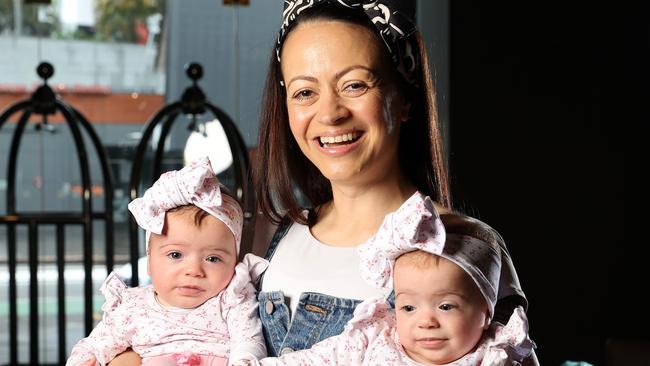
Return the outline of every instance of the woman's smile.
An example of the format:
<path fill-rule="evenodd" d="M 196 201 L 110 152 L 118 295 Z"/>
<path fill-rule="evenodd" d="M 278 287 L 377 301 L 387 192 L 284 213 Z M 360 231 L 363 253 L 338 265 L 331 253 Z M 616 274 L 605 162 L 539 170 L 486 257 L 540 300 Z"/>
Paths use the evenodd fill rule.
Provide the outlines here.
<path fill-rule="evenodd" d="M 345 155 L 357 149 L 364 140 L 364 133 L 360 131 L 352 131 L 354 132 L 340 133 L 336 133 L 319 136 L 313 140 L 318 146 L 318 148 L 322 153 L 333 157 Z"/>
<path fill-rule="evenodd" d="M 325 135 L 321 135 L 318 140 L 322 148 L 323 147 L 345 145 L 353 143 L 359 139 L 363 132 L 355 131 L 352 132 L 334 133 Z"/>

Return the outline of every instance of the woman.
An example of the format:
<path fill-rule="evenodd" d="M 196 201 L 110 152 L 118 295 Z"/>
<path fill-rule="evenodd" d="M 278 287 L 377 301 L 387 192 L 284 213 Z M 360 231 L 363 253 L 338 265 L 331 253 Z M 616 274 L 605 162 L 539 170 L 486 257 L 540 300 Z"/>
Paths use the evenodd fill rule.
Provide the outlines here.
<path fill-rule="evenodd" d="M 435 95 L 422 38 L 407 14 L 415 6 L 409 1 L 317 1 L 313 2 L 285 1 L 284 19 L 267 78 L 261 120 L 258 153 L 257 189 L 260 209 L 272 221 L 280 224 L 267 253 L 270 264 L 260 288 L 260 313 L 270 356 L 305 348 L 318 341 L 341 332 L 358 301 L 377 294 L 377 290 L 366 287 L 358 274 L 356 248 L 376 232 L 386 214 L 394 211 L 417 190 L 435 199 L 442 213 L 450 208 L 449 190 L 434 102 Z M 505 323 L 517 305 L 526 306 L 526 301 L 503 241 L 491 228 L 481 223 L 486 235 L 496 235 L 503 248 L 504 265 L 495 319 Z M 297 188 L 315 209 L 305 213 L 295 192 Z"/>
<path fill-rule="evenodd" d="M 449 189 L 434 101 L 435 95 L 422 38 L 412 21 L 413 2 L 402 0 L 359 1 L 343 0 L 285 1 L 284 18 L 267 76 L 260 124 L 256 179 L 259 209 L 270 221 L 279 225 L 268 247 L 267 258 L 271 263 L 260 284 L 260 312 L 269 355 L 277 355 L 308 347 L 323 339 L 340 333 L 359 302 L 367 298 L 384 293 L 365 284 L 358 273 L 359 259 L 356 248 L 376 233 L 385 217 L 418 191 L 437 201 L 437 209 L 442 213 L 450 209 Z M 509 255 L 502 244 L 503 269 L 494 319 L 506 323 L 516 306 L 527 304 Z M 484 235 L 499 235 L 483 223 Z M 315 209 L 303 211 L 303 204 Z"/>

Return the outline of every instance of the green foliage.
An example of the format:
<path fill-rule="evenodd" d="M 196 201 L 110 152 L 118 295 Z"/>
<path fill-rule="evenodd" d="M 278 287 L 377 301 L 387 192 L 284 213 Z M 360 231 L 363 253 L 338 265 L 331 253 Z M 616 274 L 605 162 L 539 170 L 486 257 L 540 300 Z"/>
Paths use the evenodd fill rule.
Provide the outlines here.
<path fill-rule="evenodd" d="M 7 32 L 12 31 L 13 27 L 13 4 L 12 0 L 0 0 L 0 34 Z"/>
<path fill-rule="evenodd" d="M 164 14 L 165 0 L 96 0 L 96 24 L 94 28 L 82 27 L 71 32 L 62 30 L 59 18 L 56 12 L 58 0 L 54 0 L 51 6 L 35 4 L 26 4 L 21 0 L 20 3 L 23 20 L 22 25 L 22 35 L 72 39 L 96 39 L 102 41 L 124 42 L 133 43 L 138 42 L 137 24 L 146 29 L 148 17 L 156 13 Z M 15 25 L 14 14 L 14 0 L 0 0 L 0 34 L 13 33 Z M 39 8 L 41 13 L 41 19 L 39 22 Z"/>
<path fill-rule="evenodd" d="M 96 32 L 100 39 L 121 42 L 128 42 L 132 43 L 137 42 L 138 38 L 136 32 L 136 25 L 139 21 L 146 27 L 147 18 L 152 15 L 158 13 L 163 14 L 166 0 L 98 0 L 96 4 L 97 15 Z"/>

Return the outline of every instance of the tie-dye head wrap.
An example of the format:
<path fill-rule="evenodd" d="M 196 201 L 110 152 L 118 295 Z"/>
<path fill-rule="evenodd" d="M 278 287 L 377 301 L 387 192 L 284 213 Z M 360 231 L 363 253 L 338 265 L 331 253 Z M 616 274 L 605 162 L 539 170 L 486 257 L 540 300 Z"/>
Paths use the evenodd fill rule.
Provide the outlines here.
<path fill-rule="evenodd" d="M 358 249 L 361 259 L 361 274 L 364 280 L 377 287 L 392 288 L 394 264 L 398 256 L 411 251 L 420 250 L 437 255 L 452 261 L 468 273 L 486 300 L 491 315 L 493 315 L 499 286 L 501 263 L 500 251 L 498 245 L 470 235 L 446 231 L 444 225 L 430 198 L 417 192 L 396 211 L 386 216 L 378 232 Z"/>
<path fill-rule="evenodd" d="M 339 6 L 351 9 L 361 9 L 372 22 L 387 48 L 393 62 L 398 71 L 409 84 L 417 86 L 416 73 L 419 58 L 416 44 L 408 37 L 416 31 L 416 26 L 413 20 L 415 6 L 413 1 L 405 0 L 284 0 L 283 19 L 277 40 L 276 53 L 278 61 L 280 60 L 281 49 L 288 31 L 302 12 L 315 6 Z"/>

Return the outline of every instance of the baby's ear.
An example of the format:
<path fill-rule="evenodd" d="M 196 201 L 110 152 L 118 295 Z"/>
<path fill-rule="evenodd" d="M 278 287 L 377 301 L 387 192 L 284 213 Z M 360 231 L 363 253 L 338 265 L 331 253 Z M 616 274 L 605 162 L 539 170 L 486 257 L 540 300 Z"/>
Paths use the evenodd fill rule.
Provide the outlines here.
<path fill-rule="evenodd" d="M 485 319 L 484 326 L 483 324 L 483 329 L 486 330 L 488 329 L 491 323 L 491 318 L 489 314 L 490 313 L 487 313 Z"/>

